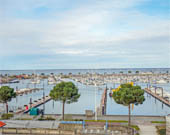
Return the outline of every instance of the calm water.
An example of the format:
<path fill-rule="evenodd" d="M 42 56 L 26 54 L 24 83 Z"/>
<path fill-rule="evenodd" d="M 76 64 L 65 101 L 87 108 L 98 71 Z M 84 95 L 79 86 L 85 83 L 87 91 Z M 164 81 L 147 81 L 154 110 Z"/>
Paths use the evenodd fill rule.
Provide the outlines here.
<path fill-rule="evenodd" d="M 105 87 L 106 86 L 100 87 L 101 89 L 96 88 L 93 86 L 86 86 L 76 82 L 75 83 L 79 89 L 79 91 L 81 95 L 78 102 L 70 104 L 66 104 L 65 109 L 65 113 L 85 114 L 85 110 L 93 110 L 94 112 L 95 104 L 95 94 L 96 96 L 96 100 L 98 107 L 100 102 L 103 91 Z M 163 105 L 160 101 L 156 100 L 152 97 L 145 94 L 145 98 L 146 98 L 145 102 L 141 105 L 135 106 L 133 112 L 132 110 L 132 114 L 139 115 L 165 115 L 170 114 L 170 108 L 165 105 Z M 11 101 L 10 103 L 9 101 L 9 109 L 13 110 L 19 107 L 23 107 L 24 105 L 29 103 L 31 97 L 33 101 L 37 100 L 43 96 L 43 90 L 28 94 L 27 95 L 19 96 Z M 124 106 L 115 103 L 113 99 L 108 96 L 107 103 L 107 114 L 112 114 L 127 115 L 128 113 L 128 108 Z M 57 102 L 51 100 L 45 104 L 45 113 L 48 114 L 57 114 L 61 113 L 62 109 L 62 105 L 59 101 L 55 101 Z M 43 73 L 48 74 L 53 73 L 57 74 L 58 73 L 62 73 L 66 74 L 71 72 L 73 73 L 86 72 L 84 73 L 91 71 L 89 70 L 69 70 L 71 71 L 65 70 L 42 70 L 40 71 L 36 71 L 36 73 Z M 27 87 L 32 88 L 35 86 L 32 84 L 30 84 L 30 80 L 23 80 L 18 84 L 10 84 L 10 87 L 16 88 L 16 86 L 19 88 L 25 88 Z M 53 85 L 48 85 L 46 80 L 40 82 L 40 84 L 36 85 L 36 87 L 41 88 L 43 87 L 43 82 L 45 86 L 45 95 L 48 95 L 50 91 L 53 87 Z M 30 71 L 1 71 L 1 74 L 19 74 L 23 73 L 27 74 L 27 73 L 31 74 L 34 72 Z M 102 70 L 103 71 L 99 73 L 103 73 L 106 72 L 108 73 L 124 71 L 121 69 L 117 69 L 115 70 L 111 69 L 109 70 Z M 170 84 L 164 84 L 160 85 L 160 84 L 156 86 L 160 86 L 164 88 L 165 90 L 170 92 Z M 166 72 L 167 70 L 168 69 L 160 70 L 162 69 L 157 69 L 154 71 L 159 72 Z M 107 84 L 108 88 L 113 87 L 113 84 Z M 147 84 L 138 84 L 140 85 L 144 88 Z M 148 70 L 150 71 L 152 70 L 153 71 L 155 69 L 142 69 L 146 71 Z M 1 110 L 3 110 L 3 105 L 1 105 Z M 127 72 L 130 69 L 126 69 Z M 42 106 L 38 107 L 42 109 Z M 99 72 L 101 70 L 96 70 Z M 95 88 L 96 90 L 96 95 L 95 92 Z M 135 73 L 136 69 L 134 69 Z M 115 85 L 118 86 L 119 84 Z"/>

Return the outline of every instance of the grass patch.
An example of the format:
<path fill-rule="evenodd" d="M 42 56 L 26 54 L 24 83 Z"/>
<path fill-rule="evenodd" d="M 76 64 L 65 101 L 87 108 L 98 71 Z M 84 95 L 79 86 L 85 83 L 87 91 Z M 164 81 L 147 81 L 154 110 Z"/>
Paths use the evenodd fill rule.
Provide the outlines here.
<path fill-rule="evenodd" d="M 153 123 L 164 124 L 167 122 L 165 121 L 151 121 L 151 123 Z"/>
<path fill-rule="evenodd" d="M 2 114 L 1 119 L 2 120 L 6 120 L 11 118 L 15 115 L 8 113 L 10 114 Z"/>
<path fill-rule="evenodd" d="M 107 120 L 107 122 L 112 123 L 128 123 L 128 121 L 120 120 Z M 84 120 L 85 122 L 106 122 L 106 120 L 96 120 L 98 121 L 94 120 Z M 84 119 L 66 119 L 63 121 L 84 121 L 82 120 Z M 62 120 L 61 119 L 61 121 L 62 121 Z"/>
<path fill-rule="evenodd" d="M 157 130 L 157 133 L 160 135 L 166 135 L 166 127 L 164 126 L 156 126 Z"/>
<path fill-rule="evenodd" d="M 108 120 L 108 122 L 119 123 L 128 123 L 128 121 L 122 120 Z"/>
<path fill-rule="evenodd" d="M 64 121 L 83 121 L 83 119 L 64 119 Z M 62 121 L 62 120 L 63 119 L 59 120 Z"/>
<path fill-rule="evenodd" d="M 34 120 L 31 118 L 18 118 L 15 120 Z"/>
<path fill-rule="evenodd" d="M 128 121 L 120 120 L 109 120 L 106 122 L 112 123 L 128 123 Z M 85 122 L 105 122 L 107 121 L 105 120 L 96 120 L 98 121 L 92 120 L 85 120 Z"/>

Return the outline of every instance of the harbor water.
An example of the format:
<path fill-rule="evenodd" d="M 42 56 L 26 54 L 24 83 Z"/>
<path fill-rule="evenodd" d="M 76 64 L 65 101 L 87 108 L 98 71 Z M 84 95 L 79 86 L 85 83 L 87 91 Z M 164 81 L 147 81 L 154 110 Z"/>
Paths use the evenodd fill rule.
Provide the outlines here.
<path fill-rule="evenodd" d="M 102 86 L 95 87 L 95 86 L 84 85 L 80 83 L 70 80 L 67 79 L 66 81 L 72 81 L 74 82 L 77 87 L 79 88 L 79 92 L 81 95 L 77 103 L 67 104 L 65 106 L 65 113 L 68 114 L 84 114 L 86 109 L 87 110 L 91 110 L 95 111 L 95 102 L 98 107 L 100 104 L 101 97 L 103 92 L 106 87 L 106 85 Z M 158 100 L 145 93 L 145 101 L 142 105 L 134 106 L 134 110 L 133 108 L 132 113 L 134 115 L 159 115 L 163 116 L 169 114 L 170 114 L 170 107 L 167 106 L 163 104 Z M 9 110 L 15 110 L 19 108 L 23 108 L 25 106 L 23 105 L 28 105 L 30 101 L 30 98 L 34 101 L 39 99 L 43 97 L 43 90 L 41 90 L 34 92 L 26 94 L 25 94 L 21 96 L 20 95 L 13 99 L 8 103 L 9 105 Z M 49 95 L 50 91 L 54 86 L 55 85 L 48 85 L 48 83 L 47 79 L 43 79 L 45 80 L 41 80 L 40 84 L 30 84 L 31 80 L 22 80 L 18 83 L 10 84 L 2 84 L 4 85 L 8 85 L 16 90 L 16 86 L 18 89 L 27 88 L 43 88 L 43 84 L 44 85 L 44 89 L 45 95 Z M 128 113 L 128 107 L 115 103 L 112 97 L 109 97 L 109 92 L 108 90 L 107 107 L 106 114 L 111 115 L 127 115 Z M 62 104 L 60 101 L 56 101 L 50 100 L 49 102 L 45 103 L 45 114 L 61 114 L 62 110 Z M 36 73 L 39 74 L 43 72 L 43 73 L 48 74 L 52 73 L 57 74 L 62 73 L 67 74 L 71 72 L 72 73 L 78 73 L 83 71 L 83 73 L 89 72 L 89 70 L 57 70 L 53 71 L 55 70 L 39 71 L 37 69 Z M 1 74 L 20 74 L 22 73 L 27 74 L 31 74 L 36 71 L 1 71 Z M 165 83 L 167 84 L 153 84 L 163 88 L 166 91 L 170 92 L 170 83 Z M 110 72 L 112 72 L 110 73 L 122 71 L 122 69 L 116 70 L 110 70 L 107 71 L 105 70 L 100 73 Z M 139 84 L 142 88 L 146 88 L 147 84 L 145 83 L 139 83 Z M 1 113 L 2 112 L 4 111 L 4 106 L 5 105 L 1 104 L 0 109 Z M 166 72 L 167 70 L 168 69 L 160 70 L 157 69 L 156 72 Z M 108 83 L 107 86 L 108 88 L 113 87 L 113 83 Z M 116 84 L 115 87 L 119 86 L 119 84 Z M 39 108 L 43 108 L 42 104 Z M 130 69 L 126 69 L 127 72 Z M 148 69 L 149 71 L 152 69 Z"/>

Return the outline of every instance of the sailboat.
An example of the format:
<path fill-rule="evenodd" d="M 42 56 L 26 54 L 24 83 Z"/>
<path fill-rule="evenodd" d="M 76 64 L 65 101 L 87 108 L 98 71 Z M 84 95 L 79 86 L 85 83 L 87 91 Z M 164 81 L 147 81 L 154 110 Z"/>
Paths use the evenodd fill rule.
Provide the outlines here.
<path fill-rule="evenodd" d="M 35 73 L 34 71 L 34 75 L 32 80 L 31 81 L 32 84 L 40 84 L 40 79 L 39 79 L 37 74 L 35 79 Z"/>

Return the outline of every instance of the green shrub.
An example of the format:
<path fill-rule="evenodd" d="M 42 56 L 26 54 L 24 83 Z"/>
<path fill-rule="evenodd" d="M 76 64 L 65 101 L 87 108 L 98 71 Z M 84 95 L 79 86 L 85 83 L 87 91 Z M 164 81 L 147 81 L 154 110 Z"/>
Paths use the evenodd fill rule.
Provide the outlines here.
<path fill-rule="evenodd" d="M 2 114 L 1 119 L 4 120 L 12 118 L 14 115 L 9 113 L 10 114 Z"/>
<path fill-rule="evenodd" d="M 41 117 L 37 120 L 42 121 L 49 120 L 50 121 L 55 120 L 55 118 L 49 117 Z"/>
<path fill-rule="evenodd" d="M 166 127 L 164 126 L 156 126 L 157 130 L 157 133 L 160 135 L 166 135 Z"/>
<path fill-rule="evenodd" d="M 161 129 L 159 130 L 158 131 L 159 135 L 166 135 L 166 129 Z"/>
<path fill-rule="evenodd" d="M 55 118 L 51 117 L 46 117 L 46 120 L 55 120 Z"/>
<path fill-rule="evenodd" d="M 138 131 L 141 129 L 136 125 L 131 125 L 130 127 L 134 128 L 137 132 Z"/>

